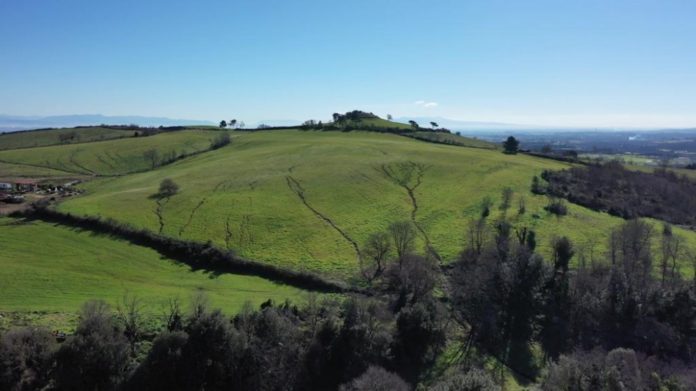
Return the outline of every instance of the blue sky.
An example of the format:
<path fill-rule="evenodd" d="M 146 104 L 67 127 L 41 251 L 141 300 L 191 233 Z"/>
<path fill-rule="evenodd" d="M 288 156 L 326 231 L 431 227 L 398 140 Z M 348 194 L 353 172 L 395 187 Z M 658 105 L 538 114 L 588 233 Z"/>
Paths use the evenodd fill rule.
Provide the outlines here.
<path fill-rule="evenodd" d="M 0 0 L 0 114 L 41 115 L 96 113 L 111 115 L 142 115 L 215 120 L 236 117 L 249 123 L 266 119 L 326 119 L 332 112 L 359 109 L 397 116 L 435 116 L 474 121 L 495 121 L 527 124 L 608 127 L 696 127 L 696 0 L 562 0 L 398 1 L 270 0 L 262 1 Z"/>

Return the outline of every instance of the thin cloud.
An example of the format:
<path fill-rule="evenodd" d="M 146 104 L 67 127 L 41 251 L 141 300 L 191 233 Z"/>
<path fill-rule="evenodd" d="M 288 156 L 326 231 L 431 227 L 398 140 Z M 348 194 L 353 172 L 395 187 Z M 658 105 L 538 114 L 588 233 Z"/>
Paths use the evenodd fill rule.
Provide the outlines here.
<path fill-rule="evenodd" d="M 420 107 L 429 108 L 437 107 L 439 103 L 435 102 L 428 102 L 424 100 L 419 100 L 413 103 L 415 104 L 415 105 Z"/>

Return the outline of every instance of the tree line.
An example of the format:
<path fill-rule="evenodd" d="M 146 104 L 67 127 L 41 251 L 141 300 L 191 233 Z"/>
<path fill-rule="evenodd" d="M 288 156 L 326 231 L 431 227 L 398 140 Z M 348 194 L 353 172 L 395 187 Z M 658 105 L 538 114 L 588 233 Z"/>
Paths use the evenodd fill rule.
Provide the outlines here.
<path fill-rule="evenodd" d="M 652 217 L 675 224 L 696 226 L 696 214 L 692 211 L 696 210 L 696 182 L 683 175 L 679 175 L 668 169 L 657 169 L 651 173 L 625 169 L 623 165 L 617 162 L 609 162 L 604 164 L 593 164 L 560 171 L 544 171 L 542 176 L 548 183 L 542 191 L 557 197 L 563 197 L 570 201 L 596 210 L 605 211 L 613 215 L 625 218 Z"/>

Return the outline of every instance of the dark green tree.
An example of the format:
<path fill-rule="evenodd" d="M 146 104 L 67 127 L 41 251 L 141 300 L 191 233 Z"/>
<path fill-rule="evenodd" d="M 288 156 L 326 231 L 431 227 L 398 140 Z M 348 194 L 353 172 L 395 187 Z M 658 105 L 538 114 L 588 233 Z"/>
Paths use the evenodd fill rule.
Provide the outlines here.
<path fill-rule="evenodd" d="M 503 152 L 507 154 L 516 154 L 518 151 L 519 146 L 519 142 L 515 137 L 511 136 L 509 136 L 505 142 L 503 144 L 504 151 Z"/>

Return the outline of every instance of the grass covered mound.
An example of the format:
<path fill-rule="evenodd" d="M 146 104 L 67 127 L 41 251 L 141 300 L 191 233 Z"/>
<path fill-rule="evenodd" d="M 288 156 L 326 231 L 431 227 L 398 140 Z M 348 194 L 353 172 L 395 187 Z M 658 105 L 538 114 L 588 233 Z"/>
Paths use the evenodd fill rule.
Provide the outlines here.
<path fill-rule="evenodd" d="M 116 178 L 97 179 L 83 185 L 84 195 L 64 202 L 58 207 L 62 212 L 110 218 L 172 237 L 203 242 L 212 241 L 216 246 L 232 249 L 242 257 L 292 269 L 343 278 L 355 275 L 359 268 L 357 254 L 372 233 L 383 231 L 393 222 L 411 221 L 418 230 L 415 250 L 421 253 L 428 242 L 444 263 L 457 257 L 464 245 L 468 222 L 481 214 L 481 201 L 487 197 L 491 199 L 491 222 L 505 214 L 517 226 L 535 230 L 541 251 L 548 252 L 548 244 L 554 235 L 566 235 L 588 250 L 602 252 L 606 244 L 597 240 L 622 220 L 570 204 L 567 216 L 558 217 L 546 211 L 547 197 L 530 194 L 531 178 L 544 170 L 569 168 L 569 164 L 522 155 L 504 155 L 498 151 L 426 143 L 400 136 L 370 132 L 272 131 L 238 133 L 230 146 L 195 156 L 155 170 Z M 180 187 L 178 193 L 169 197 L 155 197 L 161 182 L 169 177 Z M 509 186 L 513 195 L 507 209 L 501 210 L 502 191 Z"/>

